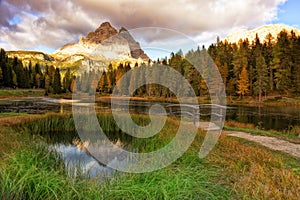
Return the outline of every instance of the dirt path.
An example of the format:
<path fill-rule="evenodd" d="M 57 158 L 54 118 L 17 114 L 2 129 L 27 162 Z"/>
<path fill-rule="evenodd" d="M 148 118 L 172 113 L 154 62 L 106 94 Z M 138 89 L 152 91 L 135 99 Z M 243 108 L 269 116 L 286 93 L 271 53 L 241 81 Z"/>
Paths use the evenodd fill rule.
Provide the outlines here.
<path fill-rule="evenodd" d="M 280 139 L 274 137 L 266 136 L 253 135 L 249 133 L 236 131 L 224 131 L 223 133 L 227 134 L 225 135 L 241 138 L 246 139 L 246 140 L 255 142 L 261 145 L 269 148 L 273 150 L 281 151 L 292 155 L 298 158 L 300 158 L 300 144 L 297 144 L 293 143 Z"/>

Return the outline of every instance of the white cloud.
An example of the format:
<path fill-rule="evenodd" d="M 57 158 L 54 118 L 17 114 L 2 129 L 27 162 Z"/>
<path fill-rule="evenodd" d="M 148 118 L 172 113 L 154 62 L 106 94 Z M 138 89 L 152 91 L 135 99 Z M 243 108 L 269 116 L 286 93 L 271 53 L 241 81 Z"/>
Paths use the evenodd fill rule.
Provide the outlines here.
<path fill-rule="evenodd" d="M 8 49 L 30 49 L 36 46 L 47 46 L 53 48 L 57 48 L 68 42 L 76 41 L 80 35 L 85 35 L 99 26 L 102 22 L 108 20 L 119 29 L 122 25 L 128 29 L 153 26 L 167 28 L 182 32 L 192 37 L 196 42 L 203 43 L 214 41 L 217 35 L 224 37 L 230 30 L 238 28 L 253 28 L 264 24 L 276 19 L 279 5 L 287 1 L 285 0 L 211 0 L 166 0 L 168 1 L 154 0 L 150 1 L 116 0 L 109 1 L 105 0 L 2 0 L 0 3 L 0 47 L 5 47 Z M 6 22 L 16 15 L 20 16 L 21 21 L 18 25 L 11 26 Z M 144 41 L 152 39 L 145 36 Z"/>

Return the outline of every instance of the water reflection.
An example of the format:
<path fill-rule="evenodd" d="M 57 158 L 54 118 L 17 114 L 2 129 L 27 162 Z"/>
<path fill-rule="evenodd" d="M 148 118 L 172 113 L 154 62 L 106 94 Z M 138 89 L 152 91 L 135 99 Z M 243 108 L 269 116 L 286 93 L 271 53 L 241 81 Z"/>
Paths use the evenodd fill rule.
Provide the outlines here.
<path fill-rule="evenodd" d="M 85 177 L 88 178 L 92 178 L 90 179 L 97 177 L 97 178 L 102 177 L 102 178 L 114 176 L 115 170 L 100 164 L 99 162 L 82 150 L 79 150 L 77 146 L 69 144 L 70 145 L 59 143 L 61 144 L 56 144 L 52 146 L 58 153 L 60 153 L 64 161 L 67 172 L 69 176 L 74 177 L 79 173 Z"/>
<path fill-rule="evenodd" d="M 116 166 L 123 167 L 133 162 L 133 158 L 131 157 L 126 158 L 119 153 L 110 148 L 105 144 L 98 141 L 97 143 L 91 143 L 87 141 L 82 142 L 81 140 L 74 138 L 73 140 L 73 144 L 56 143 L 50 147 L 59 153 L 62 157 L 64 161 L 67 172 L 70 177 L 75 177 L 78 175 L 82 175 L 83 177 L 92 179 L 96 178 L 100 181 L 113 176 L 116 172 L 116 170 L 109 167 L 110 166 Z M 100 156 L 107 160 L 108 166 L 104 165 L 95 158 Z M 123 146 L 119 139 L 115 145 L 119 147 Z M 93 154 L 89 153 L 93 150 Z"/>
<path fill-rule="evenodd" d="M 252 123 L 259 128 L 267 130 L 273 129 L 274 130 L 283 130 L 296 125 L 300 126 L 300 107 L 293 107 L 281 106 L 271 107 L 265 106 L 261 107 L 257 106 L 239 106 L 237 105 L 228 107 L 226 116 L 226 120 L 233 120 L 245 123 Z M 86 106 L 94 103 L 88 99 L 84 99 L 80 101 L 74 101 L 70 99 L 56 99 L 39 97 L 41 98 L 26 98 L 12 99 L 0 100 L 0 112 L 19 112 L 33 114 L 37 114 L 49 112 L 66 113 L 72 113 L 72 104 L 75 106 Z M 141 101 L 130 101 L 129 107 L 130 113 L 146 114 L 149 112 L 149 108 L 156 103 L 155 102 Z M 110 112 L 111 107 L 109 98 L 105 100 L 97 101 L 96 100 L 95 105 L 96 112 Z M 118 109 L 126 108 L 125 102 L 121 100 L 117 103 L 119 104 Z M 169 105 L 167 103 L 159 103 L 163 106 Z M 208 111 L 202 109 L 201 112 L 207 113 Z"/>

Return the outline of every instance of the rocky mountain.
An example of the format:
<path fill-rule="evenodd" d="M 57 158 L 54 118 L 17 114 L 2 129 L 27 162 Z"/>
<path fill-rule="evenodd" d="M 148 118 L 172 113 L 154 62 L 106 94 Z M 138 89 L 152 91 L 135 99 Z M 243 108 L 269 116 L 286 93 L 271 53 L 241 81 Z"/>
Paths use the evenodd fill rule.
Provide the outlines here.
<path fill-rule="evenodd" d="M 80 38 L 79 42 L 75 43 L 67 44 L 60 48 L 51 55 L 59 60 L 70 60 L 75 61 L 82 58 L 82 56 L 88 57 L 93 60 L 101 60 L 136 59 L 140 59 L 144 61 L 148 61 L 149 57 L 143 51 L 140 46 L 126 29 L 122 28 L 118 31 L 108 22 L 103 22 L 94 32 L 90 32 L 85 38 Z"/>
<path fill-rule="evenodd" d="M 248 38 L 249 42 L 252 42 L 255 38 L 257 33 L 260 40 L 262 43 L 270 32 L 271 34 L 274 38 L 274 42 L 276 40 L 277 36 L 282 30 L 286 30 L 289 34 L 292 30 L 297 34 L 295 35 L 300 35 L 300 31 L 297 29 L 296 28 L 285 25 L 279 24 L 273 24 L 269 25 L 265 25 L 253 30 L 246 30 L 244 29 L 233 32 L 228 35 L 227 36 L 224 40 L 226 40 L 230 43 L 238 43 L 240 39 L 244 39 Z"/>
<path fill-rule="evenodd" d="M 141 48 L 139 44 L 126 29 L 122 27 L 119 31 L 113 27 L 109 22 L 104 22 L 94 31 L 89 33 L 86 37 L 81 37 L 78 42 L 66 44 L 57 50 L 52 54 L 47 54 L 42 52 L 32 51 L 7 51 L 7 55 L 10 57 L 18 57 L 27 66 L 31 61 L 33 64 L 38 63 L 45 65 L 54 65 L 63 68 L 67 67 L 80 66 L 80 65 L 90 67 L 103 68 L 107 67 L 109 63 L 116 65 L 121 62 L 139 63 L 148 62 L 150 58 L 146 54 Z"/>

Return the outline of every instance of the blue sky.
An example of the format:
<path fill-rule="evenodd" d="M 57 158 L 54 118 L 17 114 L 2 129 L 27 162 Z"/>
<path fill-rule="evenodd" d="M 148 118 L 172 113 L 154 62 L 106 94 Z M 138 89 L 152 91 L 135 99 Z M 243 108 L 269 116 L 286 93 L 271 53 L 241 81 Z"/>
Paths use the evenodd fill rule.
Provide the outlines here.
<path fill-rule="evenodd" d="M 277 20 L 272 21 L 275 23 L 281 23 L 295 27 L 298 27 L 296 28 L 300 29 L 300 1 L 298 0 L 288 0 L 284 5 L 280 6 L 279 5 L 278 20 Z"/>
<path fill-rule="evenodd" d="M 185 35 L 195 43 L 193 47 L 204 44 L 206 47 L 216 40 L 217 36 L 224 38 L 231 32 L 240 29 L 252 29 L 266 24 L 277 23 L 285 24 L 300 28 L 300 18 L 298 12 L 300 9 L 300 0 L 294 0 L 194 0 L 168 0 L 164 1 L 158 0 L 141 0 L 137 1 L 127 0 L 117 0 L 113 1 L 99 0 L 0 0 L 0 47 L 9 50 L 37 50 L 50 53 L 67 43 L 78 41 L 80 36 L 86 36 L 88 32 L 95 30 L 103 21 L 108 21 L 116 28 L 126 27 L 129 31 L 137 28 L 148 27 L 158 27 L 176 31 Z M 149 54 L 156 56 L 152 49 L 170 46 L 165 52 L 172 51 L 177 52 L 179 48 L 188 46 L 179 41 L 180 46 L 173 42 L 170 38 L 167 33 L 154 35 L 143 32 L 147 34 L 137 37 L 142 46 L 149 47 Z M 162 57 L 170 53 L 165 53 Z"/>

